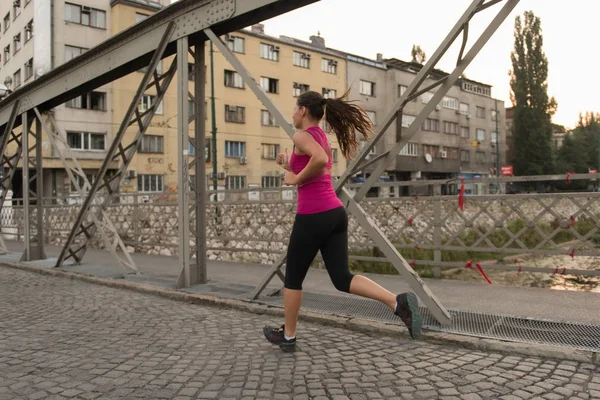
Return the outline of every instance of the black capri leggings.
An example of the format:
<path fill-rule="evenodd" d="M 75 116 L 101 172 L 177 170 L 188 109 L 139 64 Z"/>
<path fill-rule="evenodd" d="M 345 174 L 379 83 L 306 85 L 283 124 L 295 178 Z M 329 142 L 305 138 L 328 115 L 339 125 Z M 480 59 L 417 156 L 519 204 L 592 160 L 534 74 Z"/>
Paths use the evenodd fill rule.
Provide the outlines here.
<path fill-rule="evenodd" d="M 328 273 L 336 289 L 348 293 L 353 276 L 349 271 L 348 260 L 348 217 L 344 206 L 323 212 L 314 214 L 296 214 L 287 253 L 285 288 L 300 290 L 309 268 L 317 253 L 320 249 Z"/>

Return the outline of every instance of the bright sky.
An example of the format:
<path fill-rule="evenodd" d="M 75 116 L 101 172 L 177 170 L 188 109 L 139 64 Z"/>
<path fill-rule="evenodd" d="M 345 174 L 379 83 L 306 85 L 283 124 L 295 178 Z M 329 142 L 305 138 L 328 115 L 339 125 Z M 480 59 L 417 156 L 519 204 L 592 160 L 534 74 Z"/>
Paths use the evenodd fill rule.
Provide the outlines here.
<path fill-rule="evenodd" d="M 568 2 L 541 0 L 521 0 L 513 11 L 466 70 L 466 77 L 492 85 L 492 96 L 505 101 L 505 107 L 511 106 L 508 72 L 511 68 L 510 55 L 514 41 L 513 33 L 515 16 L 522 15 L 525 10 L 532 10 L 540 17 L 544 38 L 544 50 L 549 62 L 549 95 L 555 97 L 558 103 L 558 110 L 552 121 L 570 127 L 575 127 L 580 112 L 591 111 L 600 112 L 600 105 L 596 95 L 600 92 L 600 80 L 596 79 L 594 68 L 600 64 L 600 52 L 595 51 L 600 0 L 572 0 Z M 389 58 L 393 57 L 409 61 L 412 44 L 419 44 L 428 56 L 432 54 L 472 0 L 371 0 L 367 1 L 349 0 L 322 0 L 316 3 L 263 22 L 266 34 L 275 36 L 284 35 L 306 40 L 319 30 L 326 41 L 327 46 L 374 59 L 378 52 Z M 471 22 L 469 47 L 506 2 L 502 2 L 477 15 Z M 455 66 L 459 45 L 452 47 L 438 67 L 448 72 Z M 589 73 L 582 73 L 588 68 L 593 68 Z"/>

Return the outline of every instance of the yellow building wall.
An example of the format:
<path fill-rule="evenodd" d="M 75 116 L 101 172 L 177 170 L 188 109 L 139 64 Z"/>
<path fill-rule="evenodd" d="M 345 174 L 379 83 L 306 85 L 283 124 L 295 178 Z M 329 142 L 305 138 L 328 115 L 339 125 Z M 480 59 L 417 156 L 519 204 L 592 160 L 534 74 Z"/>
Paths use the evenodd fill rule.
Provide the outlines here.
<path fill-rule="evenodd" d="M 282 152 L 286 149 L 291 153 L 293 145 L 281 127 L 261 126 L 261 110 L 266 109 L 246 84 L 243 89 L 225 87 L 225 70 L 234 70 L 214 46 L 215 98 L 215 113 L 217 129 L 217 171 L 236 176 L 245 176 L 246 185 L 260 185 L 262 176 L 279 174 L 283 172 L 273 160 L 262 159 L 262 143 L 278 144 Z M 279 94 L 267 94 L 290 123 L 296 99 L 293 95 L 293 82 L 310 84 L 310 89 L 321 93 L 323 88 L 334 89 L 339 97 L 344 92 L 346 84 L 345 59 L 327 54 L 323 55 L 316 51 L 303 49 L 281 41 L 270 40 L 240 31 L 231 34 L 244 38 L 244 53 L 235 53 L 257 81 L 263 76 L 279 80 Z M 160 135 L 164 137 L 164 152 L 160 154 L 137 153 L 128 169 L 137 171 L 138 178 L 125 180 L 123 184 L 123 191 L 135 191 L 140 174 L 164 175 L 164 190 L 177 191 L 178 171 L 177 154 L 178 150 L 177 127 L 177 76 L 176 74 L 163 101 L 163 114 L 155 116 L 147 132 L 148 135 Z M 115 127 L 120 123 L 143 77 L 142 73 L 136 72 L 115 82 L 113 100 Z M 115 34 L 135 24 L 136 12 L 148 14 L 147 10 L 118 4 L 113 7 L 112 28 Z M 206 88 L 206 138 L 211 139 L 211 127 L 210 46 L 208 42 L 205 48 L 207 73 Z M 238 157 L 225 157 L 225 141 L 246 142 L 246 164 L 242 164 Z M 245 107 L 245 123 L 235 123 L 225 122 L 225 105 Z M 260 58 L 260 42 L 280 46 L 279 62 Z M 311 54 L 310 68 L 293 66 L 293 49 Z M 321 57 L 338 60 L 337 74 L 331 74 L 321 71 Z M 334 163 L 333 174 L 340 176 L 346 166 L 338 149 L 338 162 Z M 127 131 L 124 144 L 131 143 L 137 130 L 132 128 Z M 168 69 L 174 57 L 163 59 L 163 72 Z M 330 137 L 333 148 L 340 149 L 333 133 Z M 189 136 L 194 137 L 194 123 L 189 124 Z M 194 94 L 194 82 L 189 80 L 188 89 Z M 207 165 L 207 175 L 213 173 L 210 161 Z M 219 179 L 218 186 L 225 186 L 225 179 Z M 188 62 L 193 62 L 191 55 Z M 146 94 L 154 94 L 153 90 Z"/>

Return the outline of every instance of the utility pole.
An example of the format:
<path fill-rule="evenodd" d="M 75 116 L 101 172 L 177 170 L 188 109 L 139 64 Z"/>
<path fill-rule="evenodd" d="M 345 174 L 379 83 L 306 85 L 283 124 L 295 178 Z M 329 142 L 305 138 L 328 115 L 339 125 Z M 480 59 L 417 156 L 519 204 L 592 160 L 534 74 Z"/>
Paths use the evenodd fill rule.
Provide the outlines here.
<path fill-rule="evenodd" d="M 212 154 L 213 186 L 213 190 L 217 191 L 217 129 L 216 125 L 215 104 L 214 79 L 213 47 L 213 43 L 211 41 L 210 48 L 210 58 L 211 80 L 211 109 L 212 131 Z M 217 196 L 215 192 L 215 202 Z"/>

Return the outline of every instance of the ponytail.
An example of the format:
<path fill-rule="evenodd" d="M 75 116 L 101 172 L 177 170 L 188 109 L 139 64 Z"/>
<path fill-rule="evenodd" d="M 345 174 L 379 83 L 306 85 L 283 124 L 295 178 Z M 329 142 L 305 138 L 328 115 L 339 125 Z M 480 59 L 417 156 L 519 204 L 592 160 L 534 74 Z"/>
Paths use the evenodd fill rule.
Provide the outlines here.
<path fill-rule="evenodd" d="M 358 131 L 367 141 L 373 129 L 373 125 L 365 111 L 360 107 L 347 100 L 350 88 L 341 97 L 333 99 L 329 98 L 325 99 L 319 93 L 312 91 L 306 92 L 299 96 L 297 103 L 300 106 L 306 107 L 310 115 L 316 119 L 321 120 L 324 115 L 326 121 L 330 127 L 330 131 L 334 132 L 337 138 L 341 151 L 345 158 L 352 159 L 358 149 L 360 144 L 357 134 Z"/>

